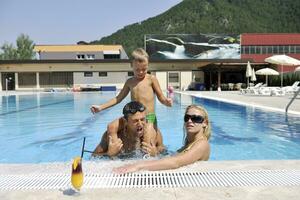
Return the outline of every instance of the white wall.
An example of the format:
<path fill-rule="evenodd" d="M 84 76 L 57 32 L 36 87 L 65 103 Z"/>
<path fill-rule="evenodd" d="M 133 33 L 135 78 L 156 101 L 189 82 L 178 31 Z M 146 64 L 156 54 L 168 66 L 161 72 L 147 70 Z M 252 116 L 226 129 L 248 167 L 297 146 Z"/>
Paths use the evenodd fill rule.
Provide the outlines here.
<path fill-rule="evenodd" d="M 181 90 L 186 90 L 191 83 L 193 78 L 192 73 L 191 71 L 183 71 L 181 72 L 180 73 L 180 81 L 181 81 L 180 85 L 181 89 L 180 87 Z"/>
<path fill-rule="evenodd" d="M 167 72 L 157 72 L 153 73 L 156 77 L 157 78 L 161 88 L 163 91 L 167 90 Z"/>
<path fill-rule="evenodd" d="M 107 76 L 105 77 L 99 77 L 99 72 L 93 72 L 93 76 L 91 77 L 84 77 L 84 72 L 74 72 L 73 74 L 74 86 L 83 86 L 83 87 L 88 85 L 97 86 L 115 86 L 118 88 L 116 89 L 121 89 L 129 77 L 127 72 L 107 72 Z"/>

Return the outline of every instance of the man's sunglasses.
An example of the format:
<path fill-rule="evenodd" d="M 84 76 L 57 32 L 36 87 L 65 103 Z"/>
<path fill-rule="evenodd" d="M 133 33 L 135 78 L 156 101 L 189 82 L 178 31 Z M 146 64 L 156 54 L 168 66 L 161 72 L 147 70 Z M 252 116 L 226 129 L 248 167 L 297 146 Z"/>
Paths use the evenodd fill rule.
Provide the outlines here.
<path fill-rule="evenodd" d="M 200 115 L 191 115 L 185 114 L 184 117 L 184 122 L 188 122 L 190 118 L 192 122 L 195 123 L 202 123 L 204 121 L 204 117 L 203 117 Z"/>
<path fill-rule="evenodd" d="M 129 105 L 127 108 L 127 105 L 124 109 L 123 114 L 126 115 L 131 114 L 135 114 L 137 112 L 143 112 L 145 111 L 145 107 L 140 105 L 137 105 L 129 108 Z"/>

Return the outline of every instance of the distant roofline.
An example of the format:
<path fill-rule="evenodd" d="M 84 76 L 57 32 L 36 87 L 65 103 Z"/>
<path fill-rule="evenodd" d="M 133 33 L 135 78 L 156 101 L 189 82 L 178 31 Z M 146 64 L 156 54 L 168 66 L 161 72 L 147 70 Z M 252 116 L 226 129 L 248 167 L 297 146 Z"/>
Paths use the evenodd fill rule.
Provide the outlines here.
<path fill-rule="evenodd" d="M 33 46 L 121 46 L 123 45 L 115 44 L 109 45 L 107 44 L 36 44 Z"/>
<path fill-rule="evenodd" d="M 128 63 L 131 61 L 128 59 L 103 59 L 85 60 L 74 60 L 60 59 L 56 60 L 52 59 L 50 60 L 0 60 L 0 64 L 29 64 L 50 63 Z"/>
<path fill-rule="evenodd" d="M 0 60 L 0 64 L 28 64 L 33 63 L 31 64 L 48 63 L 131 63 L 131 59 L 105 59 L 85 60 L 73 60 L 60 59 L 56 60 Z M 186 62 L 193 63 L 202 62 L 223 63 L 237 63 L 235 64 L 241 63 L 245 63 L 248 61 L 253 62 L 253 59 L 166 59 L 161 60 L 157 59 L 150 59 L 149 61 L 150 65 L 152 63 L 181 63 Z"/>
<path fill-rule="evenodd" d="M 124 49 L 122 45 L 112 45 L 94 44 L 90 44 L 92 45 L 86 44 L 76 44 L 52 45 L 41 45 L 35 44 L 34 47 L 33 51 L 36 52 L 73 52 L 77 51 L 79 52 L 105 51 L 110 50 L 112 51 L 119 50 L 117 51 L 124 50 Z"/>
<path fill-rule="evenodd" d="M 241 35 L 300 35 L 300 33 L 241 33 Z"/>

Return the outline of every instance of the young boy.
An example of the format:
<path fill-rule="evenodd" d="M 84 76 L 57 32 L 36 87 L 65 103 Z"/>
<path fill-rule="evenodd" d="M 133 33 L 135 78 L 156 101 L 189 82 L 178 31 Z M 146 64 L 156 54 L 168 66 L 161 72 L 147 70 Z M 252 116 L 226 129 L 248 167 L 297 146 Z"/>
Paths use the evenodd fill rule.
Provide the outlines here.
<path fill-rule="evenodd" d="M 148 62 L 149 56 L 142 48 L 138 48 L 132 52 L 133 61 L 132 62 L 132 67 L 134 75 L 133 77 L 128 79 L 119 94 L 115 97 L 111 99 L 107 102 L 98 106 L 93 104 L 90 109 L 93 114 L 99 112 L 115 105 L 119 103 L 127 96 L 130 91 L 131 95 L 131 100 L 140 102 L 146 107 L 147 111 L 147 122 L 153 124 L 156 130 L 157 128 L 157 122 L 155 114 L 155 95 L 157 96 L 159 101 L 163 104 L 167 106 L 171 107 L 173 102 L 171 98 L 166 98 L 163 94 L 158 81 L 156 77 L 147 73 L 148 67 Z M 111 136 L 113 140 L 117 140 L 117 133 L 119 129 L 119 120 L 115 120 L 108 125 L 107 133 Z M 152 139 L 157 136 L 153 136 L 145 135 L 143 141 L 149 144 L 151 143 Z"/>

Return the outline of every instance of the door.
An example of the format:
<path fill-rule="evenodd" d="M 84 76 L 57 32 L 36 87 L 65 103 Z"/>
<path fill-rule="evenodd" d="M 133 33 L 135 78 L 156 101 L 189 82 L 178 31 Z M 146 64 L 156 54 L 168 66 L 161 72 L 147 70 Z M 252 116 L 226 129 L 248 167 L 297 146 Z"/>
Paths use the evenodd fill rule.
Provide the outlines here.
<path fill-rule="evenodd" d="M 2 72 L 2 90 L 15 90 L 15 73 L 10 73 Z"/>

